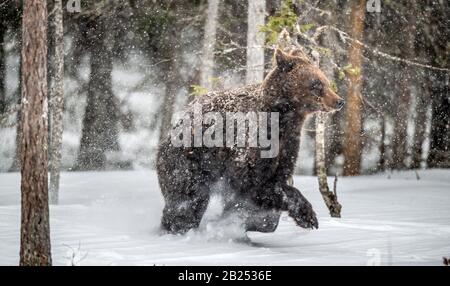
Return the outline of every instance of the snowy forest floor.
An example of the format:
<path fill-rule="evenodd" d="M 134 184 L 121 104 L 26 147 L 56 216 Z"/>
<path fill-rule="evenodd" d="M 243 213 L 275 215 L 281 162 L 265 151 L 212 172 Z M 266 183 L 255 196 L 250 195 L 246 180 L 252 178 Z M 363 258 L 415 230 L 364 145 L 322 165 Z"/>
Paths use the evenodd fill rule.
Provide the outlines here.
<path fill-rule="evenodd" d="M 330 218 L 317 188 L 316 177 L 298 176 L 294 178 L 295 184 L 314 206 L 319 218 L 319 229 L 310 231 L 295 226 L 293 221 L 284 214 L 275 233 L 248 233 L 249 240 L 242 239 L 242 234 L 232 226 L 219 227 L 214 221 L 203 221 L 200 229 L 181 236 L 159 234 L 158 229 L 163 202 L 154 171 L 63 173 L 61 181 L 60 205 L 50 207 L 53 264 L 58 265 L 273 265 L 364 265 L 376 263 L 383 265 L 442 265 L 442 256 L 450 257 L 450 170 L 419 171 L 420 181 L 412 171 L 338 179 L 338 197 L 343 206 L 342 219 Z M 16 173 L 1 173 L 0 178 L 0 265 L 17 265 L 19 258 L 20 224 L 20 175 Z M 205 217 L 210 217 L 218 203 L 213 202 Z"/>

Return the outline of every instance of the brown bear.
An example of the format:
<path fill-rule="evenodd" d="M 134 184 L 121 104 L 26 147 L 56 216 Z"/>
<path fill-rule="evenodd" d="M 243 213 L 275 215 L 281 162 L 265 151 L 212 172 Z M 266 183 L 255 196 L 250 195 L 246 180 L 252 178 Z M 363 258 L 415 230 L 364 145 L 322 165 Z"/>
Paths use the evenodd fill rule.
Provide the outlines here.
<path fill-rule="evenodd" d="M 288 178 L 293 174 L 299 151 L 301 129 L 306 117 L 315 112 L 328 112 L 341 109 L 344 104 L 344 100 L 334 92 L 329 81 L 320 69 L 316 66 L 299 50 L 286 52 L 276 49 L 274 55 L 275 62 L 274 67 L 261 84 L 251 85 L 231 90 L 210 92 L 204 95 L 196 97 L 186 108 L 187 118 L 194 120 L 195 106 L 200 106 L 203 113 L 211 112 L 224 115 L 232 113 L 269 113 L 271 118 L 276 116 L 278 126 L 269 126 L 271 137 L 273 129 L 277 128 L 278 151 L 273 157 L 261 156 L 262 148 L 236 145 L 226 146 L 220 137 L 217 146 L 175 146 L 172 132 L 160 144 L 157 156 L 157 170 L 160 186 L 165 202 L 161 224 L 162 229 L 171 233 L 184 233 L 190 229 L 198 227 L 208 204 L 212 192 L 219 190 L 224 198 L 223 216 L 238 213 L 245 230 L 249 231 L 272 232 L 276 229 L 281 211 L 287 211 L 299 226 L 306 228 L 318 228 L 318 221 L 311 205 L 297 189 L 287 183 Z M 189 143 L 200 131 L 200 138 L 208 131 L 194 127 L 186 138 L 186 132 L 183 136 Z M 201 127 L 210 127 L 213 121 L 202 123 Z M 247 134 L 253 130 L 250 126 L 244 130 Z M 171 131 L 180 126 L 180 120 Z M 238 128 L 233 123 L 232 127 L 235 132 Z M 218 184 L 223 187 L 217 188 Z"/>

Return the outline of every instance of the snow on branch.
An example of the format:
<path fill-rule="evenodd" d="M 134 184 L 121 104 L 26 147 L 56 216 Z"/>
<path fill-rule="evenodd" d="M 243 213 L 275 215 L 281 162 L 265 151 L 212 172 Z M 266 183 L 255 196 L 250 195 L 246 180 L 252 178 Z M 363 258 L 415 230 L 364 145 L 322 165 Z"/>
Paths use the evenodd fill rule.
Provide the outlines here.
<path fill-rule="evenodd" d="M 345 42 L 350 41 L 359 45 L 366 50 L 378 56 L 394 61 L 401 62 L 405 64 L 419 67 L 434 70 L 441 71 L 450 72 L 450 69 L 446 68 L 437 67 L 417 62 L 407 59 L 402 58 L 395 56 L 382 52 L 375 48 L 375 49 L 360 41 L 351 37 L 345 32 L 333 26 L 325 25 L 327 26 L 322 26 L 317 29 L 313 38 L 315 40 L 327 29 L 337 32 L 342 42 L 347 43 Z"/>

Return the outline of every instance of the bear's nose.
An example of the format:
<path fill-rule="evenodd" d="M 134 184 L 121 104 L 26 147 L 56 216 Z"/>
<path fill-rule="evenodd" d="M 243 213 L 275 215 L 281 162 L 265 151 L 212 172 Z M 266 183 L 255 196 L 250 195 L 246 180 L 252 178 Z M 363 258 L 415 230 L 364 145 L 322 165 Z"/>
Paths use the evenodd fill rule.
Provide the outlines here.
<path fill-rule="evenodd" d="M 338 110 L 342 109 L 342 108 L 345 104 L 345 100 L 341 100 L 343 99 L 339 100 L 338 100 L 336 104 L 335 109 Z"/>

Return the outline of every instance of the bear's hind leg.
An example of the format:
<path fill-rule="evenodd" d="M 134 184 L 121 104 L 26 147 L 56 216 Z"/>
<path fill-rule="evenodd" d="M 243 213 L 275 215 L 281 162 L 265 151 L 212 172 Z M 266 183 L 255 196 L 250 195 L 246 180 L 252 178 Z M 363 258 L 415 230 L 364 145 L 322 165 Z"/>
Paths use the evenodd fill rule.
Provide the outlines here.
<path fill-rule="evenodd" d="M 245 231 L 253 231 L 267 233 L 274 232 L 278 225 L 281 214 L 281 212 L 277 210 L 273 209 L 262 209 L 254 204 L 253 202 L 247 199 L 240 197 L 241 198 L 228 201 L 224 209 L 223 217 L 225 218 L 231 215 L 236 214 L 242 219 Z"/>
<path fill-rule="evenodd" d="M 274 232 L 278 225 L 281 213 L 275 210 L 271 211 L 261 211 L 253 210 L 248 213 L 248 215 L 245 220 L 245 227 L 246 231 L 253 231 L 267 233 Z"/>

